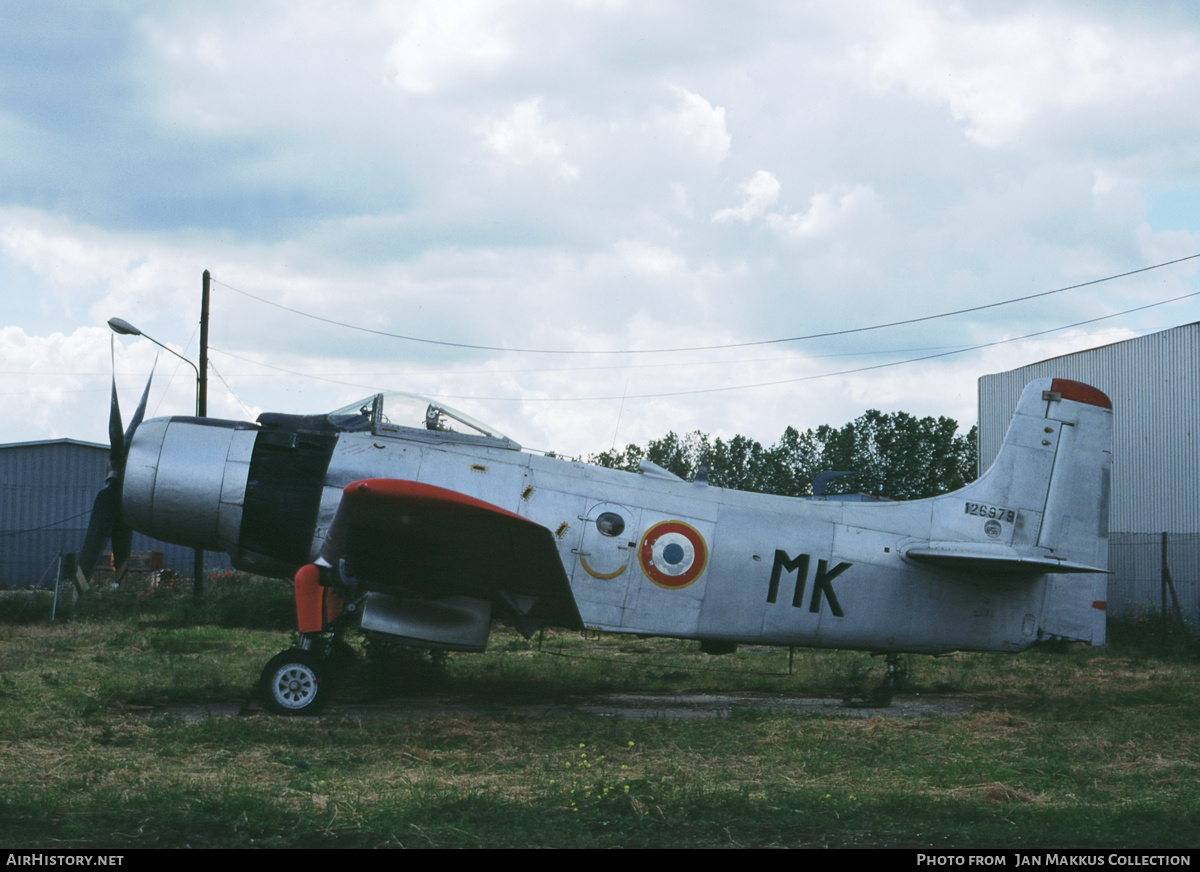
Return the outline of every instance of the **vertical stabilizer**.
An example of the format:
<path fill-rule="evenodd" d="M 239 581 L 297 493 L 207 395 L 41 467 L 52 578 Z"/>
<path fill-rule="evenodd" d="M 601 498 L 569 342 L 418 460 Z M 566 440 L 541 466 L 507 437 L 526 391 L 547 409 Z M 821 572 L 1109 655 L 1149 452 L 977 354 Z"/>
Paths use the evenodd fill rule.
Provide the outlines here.
<path fill-rule="evenodd" d="M 1024 553 L 1102 570 L 1107 568 L 1109 511 L 1111 476 L 1112 404 L 1105 394 L 1085 384 L 1065 379 L 1043 379 L 1032 382 L 1023 392 L 996 461 L 979 480 L 956 494 L 986 507 L 1016 514 L 1011 545 Z"/>
<path fill-rule="evenodd" d="M 1032 382 L 1023 391 L 1001 449 L 994 463 L 980 479 L 963 489 L 934 499 L 930 542 L 906 549 L 907 558 L 975 575 L 1047 576 L 1045 602 L 1038 628 L 1041 638 L 1059 637 L 1101 644 L 1104 640 L 1109 511 L 1111 479 L 1112 405 L 1105 393 L 1078 381 L 1046 378 Z"/>

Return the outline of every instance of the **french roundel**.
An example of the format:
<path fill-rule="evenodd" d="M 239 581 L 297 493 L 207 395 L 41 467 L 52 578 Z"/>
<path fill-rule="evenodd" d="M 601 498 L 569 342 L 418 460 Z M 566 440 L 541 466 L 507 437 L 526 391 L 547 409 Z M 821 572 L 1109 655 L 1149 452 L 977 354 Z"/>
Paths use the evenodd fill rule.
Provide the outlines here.
<path fill-rule="evenodd" d="M 706 543 L 698 531 L 684 522 L 673 520 L 655 524 L 643 536 L 639 550 L 639 561 L 646 576 L 653 582 L 661 587 L 669 589 L 681 589 L 693 583 L 705 570 L 708 555 Z"/>

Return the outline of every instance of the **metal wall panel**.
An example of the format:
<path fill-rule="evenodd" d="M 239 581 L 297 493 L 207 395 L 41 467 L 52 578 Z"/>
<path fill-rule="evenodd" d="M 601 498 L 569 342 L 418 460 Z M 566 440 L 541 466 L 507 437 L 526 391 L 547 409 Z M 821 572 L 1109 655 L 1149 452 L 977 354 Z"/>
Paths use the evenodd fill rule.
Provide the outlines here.
<path fill-rule="evenodd" d="M 1166 555 L 1163 555 L 1163 534 L 1132 533 L 1114 535 L 1110 540 L 1110 569 L 1116 582 L 1110 582 L 1107 611 L 1110 618 L 1136 620 L 1145 618 L 1147 612 L 1162 611 L 1173 612 L 1177 601 L 1184 620 L 1194 627 L 1200 627 L 1200 534 L 1167 534 Z M 1163 574 L 1164 557 L 1170 580 L 1168 585 Z"/>
<path fill-rule="evenodd" d="M 74 553 L 81 547 L 95 497 L 105 482 L 109 449 L 105 446 L 66 440 L 0 445 L 0 584 L 13 588 L 52 584 L 59 553 Z M 193 570 L 193 550 L 134 534 L 134 551 L 164 551 L 164 565 L 190 577 Z M 206 554 L 207 569 L 228 570 L 231 565 L 227 555 Z"/>
<path fill-rule="evenodd" d="M 1161 605 L 1158 558 L 1133 556 L 1131 534 L 1150 534 L 1149 543 L 1162 534 L 1200 534 L 1200 322 L 1142 337 L 1044 361 L 978 379 L 980 470 L 985 470 L 997 454 L 1022 388 L 1031 380 L 1042 377 L 1062 377 L 1084 382 L 1103 390 L 1114 403 L 1114 429 L 1110 556 L 1110 602 L 1121 615 L 1133 608 L 1159 609 Z M 1195 585 L 1200 566 L 1197 538 L 1180 540 L 1171 573 L 1190 601 L 1183 607 L 1188 620 L 1196 620 Z"/>
<path fill-rule="evenodd" d="M 1104 391 L 1114 403 L 1113 507 L 1110 529 L 1116 532 L 1200 532 L 1200 322 L 1154 334 L 1037 363 L 979 379 L 980 465 L 982 471 L 995 458 L 1021 390 L 1029 381 L 1041 377 L 1062 377 L 1085 382 Z"/>

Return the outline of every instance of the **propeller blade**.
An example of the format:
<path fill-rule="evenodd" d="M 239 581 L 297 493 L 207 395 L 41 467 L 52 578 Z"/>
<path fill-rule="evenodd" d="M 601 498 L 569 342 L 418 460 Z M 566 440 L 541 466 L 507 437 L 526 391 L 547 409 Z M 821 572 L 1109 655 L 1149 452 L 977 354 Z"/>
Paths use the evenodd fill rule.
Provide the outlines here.
<path fill-rule="evenodd" d="M 120 481 L 111 476 L 95 499 L 84 542 L 77 559 L 75 585 L 81 595 L 86 588 L 104 544 L 108 541 L 119 518 Z"/>
<path fill-rule="evenodd" d="M 115 521 L 111 534 L 114 567 L 116 572 L 115 581 L 119 585 L 123 582 L 128 569 L 132 547 L 133 530 L 119 516 Z"/>
<path fill-rule="evenodd" d="M 153 377 L 153 368 L 134 416 L 127 430 L 123 429 L 114 371 L 109 423 L 110 454 L 109 471 L 104 487 L 95 499 L 84 542 L 77 559 L 75 586 L 80 596 L 86 590 L 97 560 L 106 543 L 111 539 L 118 583 L 122 580 L 128 565 L 132 546 L 132 529 L 123 521 L 121 504 L 125 466 L 129 449 L 136 430 L 143 420 Z"/>
<path fill-rule="evenodd" d="M 123 427 L 114 374 L 112 382 L 112 392 L 110 408 L 109 430 L 110 448 L 110 459 L 115 469 L 117 459 L 122 456 L 124 447 L 123 434 Z"/>
<path fill-rule="evenodd" d="M 148 397 L 157 363 L 157 356 L 135 414 L 124 436 L 121 470 L 124 471 L 124 459 L 131 444 L 134 433 L 143 420 L 146 409 Z"/>

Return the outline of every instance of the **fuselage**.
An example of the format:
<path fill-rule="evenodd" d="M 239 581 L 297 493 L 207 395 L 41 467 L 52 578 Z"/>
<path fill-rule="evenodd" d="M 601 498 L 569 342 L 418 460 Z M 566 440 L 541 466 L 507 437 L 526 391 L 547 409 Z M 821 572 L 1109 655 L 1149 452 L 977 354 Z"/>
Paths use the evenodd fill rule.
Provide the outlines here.
<path fill-rule="evenodd" d="M 124 495 L 125 515 L 134 527 L 161 540 L 228 552 L 239 569 L 288 578 L 318 555 L 347 484 L 364 479 L 397 479 L 437 485 L 518 514 L 551 531 L 583 623 L 599 630 L 730 642 L 934 653 L 959 649 L 1019 651 L 1037 640 L 1047 576 L 973 576 L 918 564 L 903 555 L 908 544 L 936 539 L 937 517 L 970 517 L 972 503 L 950 496 L 906 503 L 847 503 L 746 493 L 681 480 L 660 471 L 634 474 L 520 450 L 514 443 L 483 436 L 376 423 L 368 429 L 343 430 L 318 417 L 265 416 L 256 424 L 185 418 L 147 420 L 138 430 L 129 454 Z M 1019 540 L 1033 519 L 1001 514 L 994 522 L 1004 543 Z"/>

